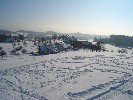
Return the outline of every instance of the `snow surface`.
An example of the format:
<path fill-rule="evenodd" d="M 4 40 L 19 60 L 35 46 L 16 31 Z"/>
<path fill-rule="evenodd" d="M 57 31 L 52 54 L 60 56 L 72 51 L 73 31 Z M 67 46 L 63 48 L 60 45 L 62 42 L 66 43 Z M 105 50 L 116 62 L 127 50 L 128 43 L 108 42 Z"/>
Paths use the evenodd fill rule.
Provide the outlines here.
<path fill-rule="evenodd" d="M 41 56 L 34 56 L 30 54 L 10 55 L 10 50 L 12 50 L 12 44 L 8 43 L 0 43 L 0 47 L 2 47 L 7 52 L 7 56 L 3 57 L 4 58 L 0 57 L 0 100 L 133 100 L 133 59 L 132 50 L 128 50 L 128 53 L 119 53 L 116 51 L 120 48 L 109 45 L 105 45 L 109 52 L 90 52 L 89 50 L 85 50 L 62 52 L 57 54 L 53 54 Z M 23 47 L 30 51 L 36 51 L 37 47 L 34 46 L 32 42 L 28 42 L 27 47 Z M 115 52 L 111 52 L 112 50 Z"/>

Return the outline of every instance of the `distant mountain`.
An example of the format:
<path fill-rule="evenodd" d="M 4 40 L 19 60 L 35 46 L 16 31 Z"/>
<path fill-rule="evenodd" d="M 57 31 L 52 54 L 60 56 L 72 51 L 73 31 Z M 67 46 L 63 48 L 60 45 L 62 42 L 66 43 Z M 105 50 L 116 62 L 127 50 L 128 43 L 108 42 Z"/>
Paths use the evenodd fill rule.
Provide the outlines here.
<path fill-rule="evenodd" d="M 57 34 L 61 34 L 53 31 L 41 32 L 28 31 L 22 30 L 18 30 L 17 32 L 27 33 L 32 34 L 41 34 L 50 35 Z"/>
<path fill-rule="evenodd" d="M 110 36 L 106 35 L 97 35 L 93 34 L 95 35 L 91 34 L 84 34 L 77 32 L 79 33 L 69 33 L 69 35 L 73 35 L 75 37 L 79 39 L 85 39 L 85 40 L 97 38 L 97 39 L 104 38 L 108 38 Z"/>
<path fill-rule="evenodd" d="M 13 32 L 6 30 L 0 30 L 0 34 L 11 34 Z"/>
<path fill-rule="evenodd" d="M 110 36 L 104 35 L 98 35 L 86 34 L 78 33 L 80 32 L 74 33 L 61 33 L 52 31 L 42 32 L 26 31 L 24 30 L 18 30 L 17 32 L 25 34 L 32 37 L 44 37 L 46 35 L 51 35 L 55 34 L 60 35 L 71 35 L 79 39 L 85 39 L 85 40 L 97 38 L 97 39 L 109 37 Z"/>
<path fill-rule="evenodd" d="M 39 32 L 29 31 L 21 30 L 19 30 L 15 32 L 18 32 L 31 34 L 44 34 L 44 32 Z"/>

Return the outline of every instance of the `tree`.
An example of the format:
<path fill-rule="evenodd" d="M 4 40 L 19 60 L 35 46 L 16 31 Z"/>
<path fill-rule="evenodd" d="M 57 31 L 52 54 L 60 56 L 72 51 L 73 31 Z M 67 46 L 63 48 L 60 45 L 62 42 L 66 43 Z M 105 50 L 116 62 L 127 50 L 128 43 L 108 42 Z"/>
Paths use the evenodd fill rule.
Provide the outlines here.
<path fill-rule="evenodd" d="M 97 38 L 95 37 L 93 41 L 96 42 L 97 42 Z"/>
<path fill-rule="evenodd" d="M 19 35 L 19 39 L 22 40 L 23 43 L 24 37 L 23 35 Z"/>
<path fill-rule="evenodd" d="M 0 42 L 2 42 L 7 38 L 5 34 L 0 34 Z"/>

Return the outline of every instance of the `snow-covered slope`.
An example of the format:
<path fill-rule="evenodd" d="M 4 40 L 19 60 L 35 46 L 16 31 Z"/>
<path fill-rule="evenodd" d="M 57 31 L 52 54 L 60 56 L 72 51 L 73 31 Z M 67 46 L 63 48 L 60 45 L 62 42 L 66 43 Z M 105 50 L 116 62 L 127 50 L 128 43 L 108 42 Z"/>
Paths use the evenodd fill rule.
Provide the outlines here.
<path fill-rule="evenodd" d="M 13 56 L 7 55 L 9 56 L 0 59 L 0 94 L 1 100 L 133 100 L 133 65 L 132 50 L 128 50 L 128 53 L 118 53 L 117 51 L 119 48 L 109 45 L 104 45 L 110 52 L 91 52 L 87 50 L 72 51 L 57 53 L 59 54 L 53 54 L 41 56 L 31 56 L 30 54 L 17 56 Z M 31 49 L 31 43 L 27 48 Z M 4 48 L 8 47 L 4 45 Z M 34 46 L 34 51 L 36 48 Z"/>

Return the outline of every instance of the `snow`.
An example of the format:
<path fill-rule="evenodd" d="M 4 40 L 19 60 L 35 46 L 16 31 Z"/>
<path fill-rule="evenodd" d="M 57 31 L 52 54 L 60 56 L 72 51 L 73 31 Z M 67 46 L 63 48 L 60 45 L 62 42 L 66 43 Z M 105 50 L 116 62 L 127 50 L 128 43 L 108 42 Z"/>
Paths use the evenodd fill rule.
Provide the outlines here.
<path fill-rule="evenodd" d="M 1 100 L 58 100 L 133 100 L 133 59 L 132 50 L 128 50 L 128 53 L 118 53 L 117 50 L 121 48 L 106 44 L 105 46 L 109 51 L 101 52 L 92 52 L 88 50 L 83 50 L 62 52 L 55 54 L 46 55 L 42 56 L 34 56 L 30 54 L 22 54 L 20 51 L 20 55 L 10 55 L 10 51 L 14 48 L 11 43 L 0 43 L 0 47 L 2 47 L 7 52 L 7 56 L 0 57 L 0 94 Z M 26 42 L 28 43 L 26 47 L 21 43 L 18 45 L 16 42 L 16 47 L 22 45 L 28 52 L 37 51 L 37 47 L 31 42 Z"/>

